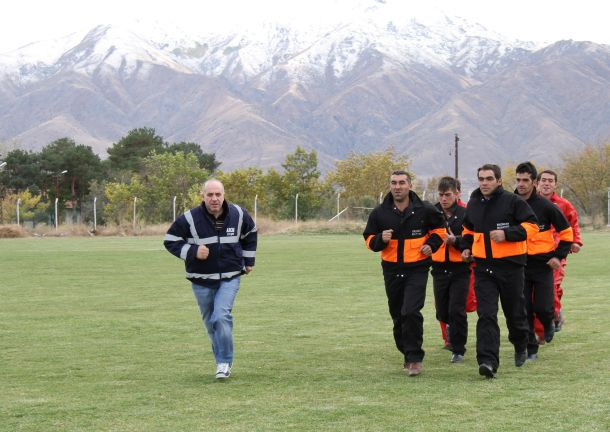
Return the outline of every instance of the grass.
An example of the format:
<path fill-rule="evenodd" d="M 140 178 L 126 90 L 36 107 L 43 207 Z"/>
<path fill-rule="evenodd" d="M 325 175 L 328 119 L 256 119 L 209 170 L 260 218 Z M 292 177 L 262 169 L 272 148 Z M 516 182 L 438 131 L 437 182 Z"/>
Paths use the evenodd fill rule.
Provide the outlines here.
<path fill-rule="evenodd" d="M 236 356 L 233 376 L 225 383 L 213 379 L 214 366 L 209 344 L 180 261 L 163 250 L 160 237 L 112 238 L 35 238 L 0 240 L 0 389 L 0 431 L 260 431 L 309 430 L 514 431 L 609 431 L 610 320 L 607 285 L 610 233 L 586 233 L 582 253 L 570 257 L 565 287 L 566 325 L 553 342 L 541 348 L 540 360 L 518 369 L 512 364 L 512 350 L 502 323 L 502 350 L 498 380 L 486 380 L 479 376 L 474 357 L 474 314 L 469 315 L 471 333 L 465 364 L 449 364 L 449 353 L 441 348 L 440 330 L 434 319 L 433 300 L 430 288 L 425 308 L 424 373 L 411 379 L 402 372 L 402 359 L 393 344 L 378 256 L 365 249 L 360 235 L 282 235 L 261 237 L 254 274 L 244 277 L 234 310 Z"/>

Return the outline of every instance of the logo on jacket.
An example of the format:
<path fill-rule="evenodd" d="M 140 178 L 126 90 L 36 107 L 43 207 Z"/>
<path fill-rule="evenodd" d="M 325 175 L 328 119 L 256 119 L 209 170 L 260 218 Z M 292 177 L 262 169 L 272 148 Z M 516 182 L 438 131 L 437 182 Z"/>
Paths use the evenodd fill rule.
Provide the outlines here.
<path fill-rule="evenodd" d="M 499 222 L 501 223 L 497 223 L 497 228 L 495 228 L 499 230 L 502 229 L 509 228 L 510 225 L 509 222 Z"/>
<path fill-rule="evenodd" d="M 235 235 L 235 228 L 233 227 L 229 227 L 226 232 L 227 236 L 234 235 Z"/>
<path fill-rule="evenodd" d="M 422 229 L 415 229 L 417 230 L 412 230 L 412 234 L 410 235 L 415 236 L 420 236 L 424 235 L 422 233 Z"/>

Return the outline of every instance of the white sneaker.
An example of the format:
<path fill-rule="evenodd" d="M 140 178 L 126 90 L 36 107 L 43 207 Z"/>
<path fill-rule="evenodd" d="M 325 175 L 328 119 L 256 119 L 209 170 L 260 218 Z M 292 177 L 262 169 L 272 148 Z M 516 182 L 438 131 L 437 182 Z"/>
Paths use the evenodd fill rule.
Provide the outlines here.
<path fill-rule="evenodd" d="M 231 372 L 231 364 L 229 363 L 218 363 L 216 371 L 216 376 L 215 374 L 216 379 L 226 379 L 230 376 Z"/>

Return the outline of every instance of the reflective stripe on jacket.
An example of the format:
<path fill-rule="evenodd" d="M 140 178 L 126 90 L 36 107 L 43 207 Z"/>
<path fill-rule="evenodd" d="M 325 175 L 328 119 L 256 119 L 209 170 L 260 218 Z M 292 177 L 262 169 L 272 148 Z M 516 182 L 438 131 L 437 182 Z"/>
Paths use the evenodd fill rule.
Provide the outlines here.
<path fill-rule="evenodd" d="M 186 278 L 197 283 L 204 281 L 209 284 L 213 284 L 222 279 L 228 279 L 241 274 L 245 266 L 254 267 L 257 242 L 257 229 L 253 221 L 245 210 L 238 206 L 224 201 L 223 206 L 225 217 L 221 231 L 216 230 L 214 222 L 206 210 L 204 204 L 188 211 L 175 220 L 167 232 L 164 239 L 164 246 L 172 254 L 185 261 Z M 207 259 L 201 260 L 196 257 L 197 250 L 200 245 L 205 245 L 210 250 Z"/>
<path fill-rule="evenodd" d="M 461 255 L 461 251 L 454 245 L 447 246 L 444 242 L 432 256 L 433 268 L 438 263 L 449 263 L 447 262 L 463 264 L 467 269 L 469 265 L 463 261 Z M 445 217 L 445 223 L 447 228 L 457 237 L 461 236 L 463 227 L 463 223 L 466 213 L 466 209 L 456 203 L 451 207 L 450 211 L 453 215 L 449 218 Z M 434 206 L 442 212 L 442 208 L 439 203 Z"/>
<path fill-rule="evenodd" d="M 527 244 L 526 240 L 539 231 L 535 214 L 528 204 L 518 196 L 505 190 L 500 185 L 487 200 L 477 188 L 472 194 L 468 204 L 462 234 L 462 240 L 461 249 L 470 249 L 476 261 L 484 261 L 489 265 L 508 263 L 520 265 L 526 265 Z M 489 235 L 492 230 L 504 230 L 506 240 L 502 242 L 492 241 Z"/>
<path fill-rule="evenodd" d="M 533 193 L 527 201 L 527 202 L 534 212 L 538 221 L 539 232 L 533 235 L 527 242 L 528 266 L 537 263 L 546 265 L 547 260 L 555 257 L 561 260 L 565 258 L 569 252 L 573 239 L 573 233 L 572 228 L 560 209 L 550 201 Z M 559 242 L 556 244 L 554 237 L 556 231 Z"/>
<path fill-rule="evenodd" d="M 391 272 L 410 267 L 421 265 L 430 265 L 432 259 L 424 255 L 420 249 L 425 244 L 429 245 L 434 253 L 440 247 L 445 237 L 444 219 L 442 213 L 429 203 L 421 200 L 414 192 L 409 191 L 409 205 L 403 213 L 395 207 L 391 193 L 387 194 L 383 202 L 373 210 L 369 216 L 366 228 L 363 233 L 366 247 L 374 252 L 381 252 L 382 266 L 385 271 Z M 392 239 L 388 243 L 384 243 L 382 239 L 382 230 L 393 229 Z"/>

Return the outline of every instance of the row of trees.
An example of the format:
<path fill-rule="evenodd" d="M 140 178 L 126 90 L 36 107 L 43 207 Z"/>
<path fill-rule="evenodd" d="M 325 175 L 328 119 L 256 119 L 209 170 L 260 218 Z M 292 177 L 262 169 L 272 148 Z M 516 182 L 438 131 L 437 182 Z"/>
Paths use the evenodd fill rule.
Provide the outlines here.
<path fill-rule="evenodd" d="M 259 168 L 249 167 L 228 172 L 218 170 L 220 163 L 213 154 L 205 154 L 196 143 L 168 143 L 152 129 L 140 128 L 131 131 L 108 149 L 108 158 L 103 161 L 88 146 L 80 145 L 68 138 L 57 139 L 37 153 L 18 149 L 7 152 L 4 168 L 0 173 L 0 224 L 14 220 L 16 201 L 20 202 L 22 219 L 32 219 L 36 222 L 53 222 L 53 203 L 56 198 L 62 203 L 61 210 L 67 208 L 78 214 L 92 215 L 93 198 L 97 197 L 98 222 L 120 224 L 132 218 L 133 198 L 138 198 L 138 214 L 149 223 L 168 222 L 172 217 L 174 196 L 176 209 L 180 212 L 200 203 L 201 183 L 211 176 L 219 177 L 225 185 L 227 197 L 252 211 L 255 195 L 258 199 L 258 211 L 278 219 L 294 217 L 295 195 L 299 194 L 299 218 L 304 219 L 333 216 L 335 208 L 333 204 L 338 190 L 342 192 L 343 201 L 373 206 L 380 191 L 386 190 L 388 173 L 394 169 L 408 169 L 408 159 L 395 155 L 392 149 L 372 155 L 353 155 L 337 164 L 337 169 L 322 180 L 315 151 L 309 152 L 299 147 L 285 158 L 281 171 L 271 169 L 265 172 Z"/>
<path fill-rule="evenodd" d="M 146 187 L 149 182 L 147 177 L 153 177 L 152 181 L 157 181 L 153 160 L 147 160 L 154 155 L 160 164 L 166 158 L 176 157 L 178 162 L 187 155 L 198 173 L 187 181 L 195 181 L 202 172 L 207 176 L 214 172 L 220 165 L 213 154 L 203 153 L 199 145 L 191 142 L 167 143 L 150 128 L 139 128 L 131 131 L 108 149 L 109 158 L 102 161 L 89 146 L 81 145 L 68 138 L 57 139 L 38 152 L 15 149 L 7 152 L 2 158 L 3 167 L 0 173 L 0 223 L 8 223 L 11 208 L 18 199 L 24 207 L 24 218 L 31 218 L 39 222 L 49 220 L 48 204 L 56 198 L 66 207 L 72 209 L 80 214 L 86 207 L 91 195 L 105 198 L 107 186 L 109 195 L 115 194 L 116 184 L 123 184 Z M 24 203 L 33 201 L 24 195 L 26 191 L 40 198 L 34 207 L 29 207 Z"/>
<path fill-rule="evenodd" d="M 219 170 L 220 163 L 213 154 L 204 153 L 196 142 L 167 143 L 150 128 L 134 129 L 108 149 L 109 158 L 103 161 L 87 146 L 79 145 L 67 138 L 54 141 L 38 153 L 15 150 L 6 153 L 4 169 L 0 173 L 0 224 L 14 219 L 15 202 L 19 199 L 23 208 L 22 219 L 49 220 L 51 202 L 56 198 L 82 214 L 91 215 L 93 196 L 98 198 L 98 222 L 120 224 L 132 218 L 133 198 L 138 197 L 138 214 L 150 224 L 171 221 L 173 207 L 172 198 L 176 197 L 176 211 L 180 212 L 200 203 L 201 183 L 213 175 L 223 180 L 228 198 L 252 211 L 255 195 L 260 213 L 279 219 L 294 218 L 295 195 L 299 194 L 299 218 L 331 218 L 336 212 L 335 200 L 340 193 L 342 207 L 374 207 L 381 191 L 387 191 L 389 173 L 396 169 L 409 169 L 409 160 L 390 149 L 372 154 L 352 154 L 336 164 L 335 169 L 322 178 L 314 150 L 309 152 L 299 147 L 285 158 L 281 171 L 273 169 L 265 171 L 253 166 L 226 172 Z M 558 177 L 568 197 L 584 212 L 590 215 L 602 214 L 605 208 L 604 195 L 610 185 L 609 159 L 610 147 L 610 143 L 599 146 L 587 146 L 580 152 L 567 156 Z M 416 186 L 419 191 L 426 190 L 428 199 L 434 196 L 437 178 L 429 180 L 426 187 Z M 505 185 L 510 186 L 511 167 L 505 167 Z"/>

